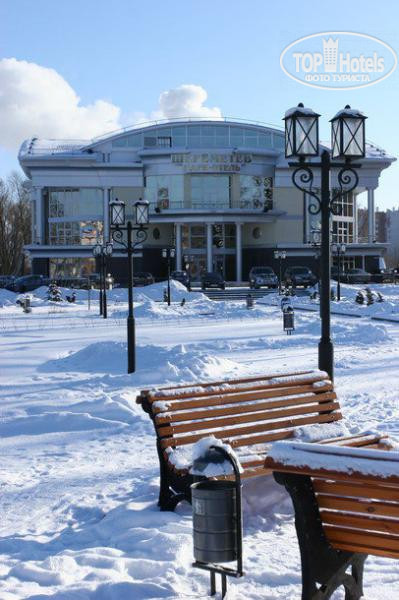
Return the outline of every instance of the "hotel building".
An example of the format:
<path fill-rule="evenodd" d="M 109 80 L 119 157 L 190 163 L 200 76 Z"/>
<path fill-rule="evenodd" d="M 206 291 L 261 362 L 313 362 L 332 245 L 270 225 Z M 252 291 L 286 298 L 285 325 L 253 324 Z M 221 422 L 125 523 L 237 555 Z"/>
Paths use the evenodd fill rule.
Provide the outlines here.
<path fill-rule="evenodd" d="M 311 234 L 319 228 L 319 217 L 311 216 L 307 208 L 311 199 L 294 187 L 291 178 L 292 171 L 284 155 L 284 133 L 280 129 L 260 124 L 229 119 L 219 120 L 180 119 L 131 128 L 90 140 L 48 140 L 33 138 L 24 142 L 19 153 L 19 161 L 31 184 L 32 220 L 32 243 L 25 248 L 30 254 L 33 272 L 53 277 L 86 276 L 99 270 L 91 251 L 97 240 L 109 241 L 109 201 L 119 199 L 126 203 L 128 216 L 133 214 L 133 203 L 142 197 L 150 202 L 150 221 L 148 238 L 133 261 L 135 271 L 149 271 L 157 278 L 165 277 L 166 267 L 161 248 L 176 247 L 175 268 L 181 270 L 188 262 L 194 281 L 204 271 L 222 271 L 228 282 L 246 281 L 251 266 L 269 265 L 277 269 L 273 251 L 284 249 L 288 253 L 284 265 L 307 265 L 317 272 L 317 260 Z M 332 240 L 347 243 L 346 268 L 354 266 L 374 270 L 386 249 L 386 244 L 375 242 L 374 195 L 381 174 L 395 159 L 376 146 L 368 144 L 366 156 L 359 171 L 359 183 L 355 191 L 343 197 L 341 215 L 333 217 L 331 222 Z M 127 261 L 116 245 L 107 268 L 122 285 L 127 279 Z M 368 215 L 367 239 L 359 238 L 357 223 L 357 196 L 367 191 Z"/>

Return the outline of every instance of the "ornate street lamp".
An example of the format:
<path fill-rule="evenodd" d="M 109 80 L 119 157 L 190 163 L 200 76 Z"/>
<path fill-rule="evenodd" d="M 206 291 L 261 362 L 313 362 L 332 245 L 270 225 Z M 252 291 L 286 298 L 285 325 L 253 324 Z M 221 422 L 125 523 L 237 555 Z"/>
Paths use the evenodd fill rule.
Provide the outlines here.
<path fill-rule="evenodd" d="M 107 309 L 106 286 L 106 261 L 108 257 L 112 255 L 113 247 L 112 242 L 107 242 L 106 245 L 98 243 L 93 247 L 93 256 L 98 259 L 100 259 L 100 291 L 99 295 L 100 313 L 104 318 L 107 318 Z"/>
<path fill-rule="evenodd" d="M 295 109 L 290 109 L 284 117 L 286 134 L 286 158 L 297 158 L 299 162 L 290 162 L 289 166 L 296 168 L 292 175 L 292 182 L 300 190 L 312 198 L 308 208 L 311 215 L 321 214 L 321 281 L 320 298 L 321 338 L 319 344 L 319 369 L 328 372 L 333 379 L 333 347 L 331 339 L 330 311 L 330 214 L 340 215 L 342 208 L 342 196 L 355 189 L 359 180 L 356 169 L 362 165 L 350 165 L 351 159 L 365 157 L 365 115 L 348 107 L 341 111 L 331 120 L 332 158 L 341 158 L 346 162 L 336 162 L 331 160 L 330 152 L 326 149 L 321 152 L 321 162 L 305 162 L 306 157 L 318 156 L 319 141 L 318 136 L 318 114 L 300 105 Z M 338 169 L 337 178 L 339 189 L 330 190 L 330 177 L 332 169 Z M 314 188 L 314 171 L 320 169 L 321 183 L 321 193 L 316 192 Z"/>
<path fill-rule="evenodd" d="M 135 214 L 135 227 L 129 219 L 125 226 L 126 215 L 125 204 L 117 199 L 109 204 L 110 212 L 111 237 L 113 241 L 123 247 L 117 251 L 126 253 L 128 260 L 128 306 L 127 329 L 128 361 L 128 373 L 134 373 L 136 368 L 135 351 L 135 323 L 133 309 L 133 254 L 135 249 L 147 239 L 148 233 L 149 211 L 149 202 L 140 200 L 134 204 Z M 134 230 L 136 233 L 136 240 L 134 243 L 131 236 Z M 127 240 L 125 243 L 123 233 L 127 231 Z"/>
<path fill-rule="evenodd" d="M 342 243 L 334 243 L 336 242 L 332 243 L 331 248 L 332 252 L 337 256 L 338 265 L 338 269 L 337 292 L 337 301 L 341 301 L 341 289 L 340 285 L 341 281 L 341 257 L 345 254 L 346 250 L 346 245 Z"/>
<path fill-rule="evenodd" d="M 286 260 L 286 251 L 284 250 L 278 251 L 280 250 L 276 250 L 275 252 L 274 250 L 274 258 L 279 260 L 279 295 L 281 295 L 282 291 L 282 260 Z"/>
<path fill-rule="evenodd" d="M 173 248 L 165 248 L 163 249 L 162 250 L 162 256 L 167 259 L 167 271 L 168 275 L 167 280 L 167 301 L 169 307 L 171 304 L 171 293 L 170 284 L 171 262 L 171 258 L 173 259 L 175 256 L 175 249 Z"/>

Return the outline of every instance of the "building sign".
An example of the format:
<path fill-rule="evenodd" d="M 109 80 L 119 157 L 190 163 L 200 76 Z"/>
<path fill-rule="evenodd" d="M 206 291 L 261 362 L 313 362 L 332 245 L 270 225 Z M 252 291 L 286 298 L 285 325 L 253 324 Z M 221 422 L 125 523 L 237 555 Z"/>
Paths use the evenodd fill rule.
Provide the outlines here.
<path fill-rule="evenodd" d="M 218 172 L 220 173 L 239 172 L 242 165 L 247 164 L 252 162 L 252 155 L 247 153 L 235 152 L 229 153 L 184 153 L 172 154 L 171 158 L 172 162 L 181 166 L 185 172 Z"/>

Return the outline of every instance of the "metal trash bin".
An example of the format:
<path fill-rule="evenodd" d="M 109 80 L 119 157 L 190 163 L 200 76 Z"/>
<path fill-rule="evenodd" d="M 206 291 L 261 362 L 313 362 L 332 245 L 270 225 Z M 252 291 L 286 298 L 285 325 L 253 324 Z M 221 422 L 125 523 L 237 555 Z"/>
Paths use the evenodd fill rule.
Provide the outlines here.
<path fill-rule="evenodd" d="M 242 546 L 242 515 L 240 466 L 231 450 L 218 446 L 210 446 L 203 455 L 197 458 L 193 463 L 194 473 L 203 478 L 191 485 L 193 517 L 193 540 L 195 561 L 192 566 L 210 571 L 210 596 L 214 595 L 216 591 L 216 573 L 221 574 L 222 594 L 223 599 L 227 591 L 227 576 L 239 578 L 244 575 L 243 569 Z M 234 473 L 234 481 L 207 479 L 203 477 L 209 464 L 216 465 L 227 461 L 232 465 Z M 237 561 L 236 569 L 219 564 L 232 561 Z"/>
<path fill-rule="evenodd" d="M 236 484 L 231 481 L 208 481 L 199 482 L 192 485 L 193 530 L 194 558 L 201 562 L 220 563 L 232 561 L 237 559 L 237 537 Z"/>
<path fill-rule="evenodd" d="M 294 312 L 293 308 L 289 306 L 287 309 L 283 311 L 283 328 L 287 335 L 291 335 L 292 331 L 296 330 L 295 329 L 294 318 Z"/>

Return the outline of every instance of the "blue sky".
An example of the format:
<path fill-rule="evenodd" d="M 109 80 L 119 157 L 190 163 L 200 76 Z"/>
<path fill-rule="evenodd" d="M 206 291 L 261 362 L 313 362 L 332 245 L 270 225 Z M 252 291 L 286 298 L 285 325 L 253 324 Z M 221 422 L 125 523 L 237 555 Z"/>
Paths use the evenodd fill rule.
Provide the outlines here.
<path fill-rule="evenodd" d="M 367 137 L 385 148 L 390 154 L 399 155 L 399 129 L 397 115 L 399 96 L 399 69 L 388 79 L 371 87 L 340 91 L 314 89 L 293 81 L 282 72 L 279 62 L 280 52 L 294 40 L 306 35 L 323 31 L 353 31 L 372 35 L 386 42 L 399 54 L 399 37 L 397 31 L 399 8 L 392 0 L 323 3 L 306 0 L 300 3 L 289 0 L 280 3 L 264 0 L 198 0 L 140 1 L 68 0 L 0 0 L 0 56 L 52 68 L 64 79 L 79 97 L 82 106 L 90 106 L 100 99 L 120 109 L 119 123 L 126 124 L 140 112 L 149 115 L 157 109 L 160 94 L 184 84 L 195 84 L 204 88 L 208 95 L 205 105 L 220 108 L 224 116 L 239 117 L 280 124 L 285 109 L 301 101 L 322 114 L 321 138 L 329 139 L 329 118 L 347 103 L 367 113 Z M 395 186 L 399 168 L 396 164 L 383 173 L 376 196 L 376 204 L 381 207 L 399 206 L 399 195 Z M 0 131 L 0 176 L 16 167 L 17 139 L 13 149 L 9 140 L 3 144 Z M 45 101 L 51 102 L 51 92 Z"/>

